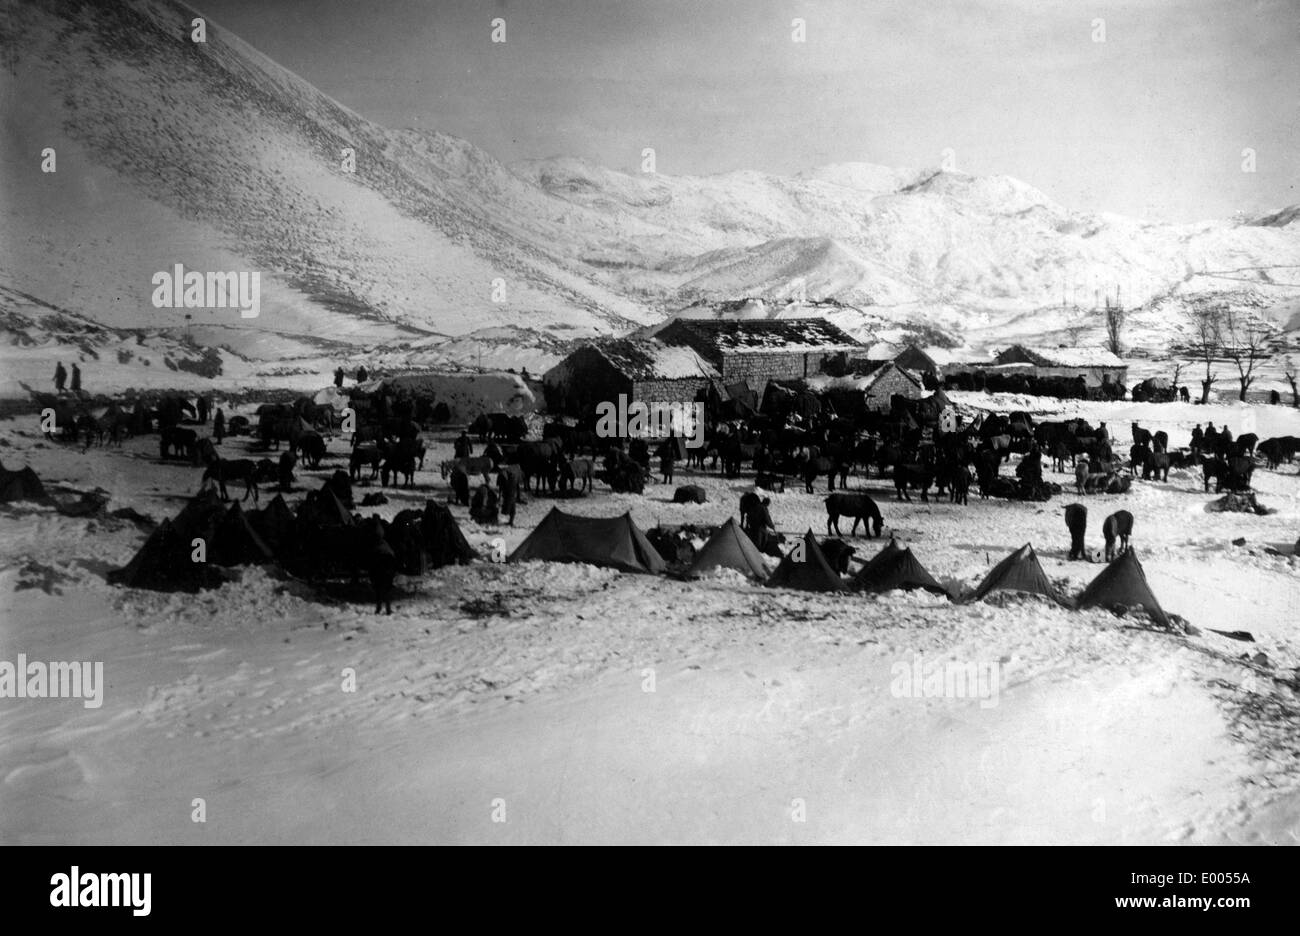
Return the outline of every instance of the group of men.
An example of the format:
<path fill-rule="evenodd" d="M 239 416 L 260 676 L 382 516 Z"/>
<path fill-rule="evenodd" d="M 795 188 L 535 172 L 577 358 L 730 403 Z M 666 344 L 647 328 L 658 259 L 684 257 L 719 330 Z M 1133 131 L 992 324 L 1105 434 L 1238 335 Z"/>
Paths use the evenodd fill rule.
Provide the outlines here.
<path fill-rule="evenodd" d="M 54 379 L 56 386 L 57 393 L 61 395 L 67 390 L 68 372 L 61 362 L 57 362 Z M 70 393 L 75 396 L 80 396 L 82 387 L 81 372 L 78 364 L 74 362 L 72 366 Z"/>

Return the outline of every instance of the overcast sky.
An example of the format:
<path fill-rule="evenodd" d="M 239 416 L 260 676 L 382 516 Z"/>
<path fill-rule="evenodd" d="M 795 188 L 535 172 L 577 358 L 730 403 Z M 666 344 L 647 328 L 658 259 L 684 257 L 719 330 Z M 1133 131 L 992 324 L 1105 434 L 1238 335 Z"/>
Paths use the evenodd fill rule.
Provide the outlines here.
<path fill-rule="evenodd" d="M 1300 0 L 771 0 L 192 0 L 201 11 L 354 110 L 384 125 L 438 129 L 467 139 L 507 162 L 554 155 L 582 156 L 616 169 L 636 171 L 643 147 L 654 147 L 660 173 L 705 174 L 736 169 L 789 173 L 829 163 L 859 161 L 906 167 L 936 166 L 951 148 L 959 171 L 1020 177 L 1067 206 L 1187 222 L 1300 203 Z M 495 16 L 506 21 L 506 43 L 490 41 Z M 806 20 L 806 42 L 792 42 L 793 19 Z M 1243 149 L 1255 150 L 1256 173 L 1242 172 Z M 1104 42 L 1094 41 L 1098 20 L 1104 20 Z"/>

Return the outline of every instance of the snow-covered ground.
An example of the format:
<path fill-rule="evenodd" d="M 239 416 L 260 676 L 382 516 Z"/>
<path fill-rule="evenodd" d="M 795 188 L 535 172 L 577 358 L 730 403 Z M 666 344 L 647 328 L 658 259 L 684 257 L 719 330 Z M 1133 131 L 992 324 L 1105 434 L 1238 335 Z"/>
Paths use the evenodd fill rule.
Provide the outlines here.
<path fill-rule="evenodd" d="M 957 606 L 930 595 L 819 595 L 763 588 L 726 574 L 692 583 L 574 565 L 474 563 L 406 581 L 393 616 L 372 616 L 369 604 L 334 601 L 268 569 L 244 569 L 239 582 L 193 597 L 110 587 L 103 574 L 130 559 L 145 535 L 128 521 L 73 519 L 31 504 L 0 508 L 0 660 L 102 660 L 106 685 L 100 709 L 72 700 L 0 699 L 0 842 L 1228 842 L 1293 843 L 1300 834 L 1300 700 L 1288 684 L 1300 663 L 1296 537 L 1300 532 L 1300 478 L 1292 466 L 1254 476 L 1267 516 L 1207 512 L 1198 477 L 1175 471 L 1167 483 L 1137 483 L 1127 496 L 1089 497 L 1089 547 L 1101 550 L 1100 520 L 1120 507 L 1136 515 L 1134 544 L 1161 603 L 1202 630 L 1196 638 L 1153 633 L 1102 611 L 1075 612 L 1032 600 Z M 1011 549 L 1032 540 L 1048 574 L 1077 593 L 1103 566 L 1066 561 L 1065 495 L 1047 503 L 896 504 L 882 479 L 850 480 L 877 493 L 887 523 L 941 582 L 971 586 Z M 157 463 L 152 437 L 108 453 L 43 442 L 31 417 L 0 422 L 0 459 L 9 469 L 30 463 L 48 484 L 111 490 L 111 505 L 171 517 L 199 484 L 196 469 Z M 733 513 L 745 483 L 679 471 L 677 480 L 703 484 L 708 505 L 672 505 L 669 488 L 653 484 L 642 497 L 607 492 L 559 503 L 567 511 L 607 516 L 630 509 L 639 525 L 720 522 Z M 916 659 L 1000 667 L 996 699 L 898 697 L 894 666 L 911 667 Z M 1132 418 L 1182 444 L 1194 421 L 1234 424 L 1234 408 L 1070 403 L 1062 407 L 1125 432 Z M 785 533 L 824 532 L 823 494 L 805 493 L 773 494 L 773 519 Z M 513 528 L 483 528 L 453 508 L 469 540 L 486 552 L 496 536 L 512 549 L 556 502 L 530 497 Z M 449 445 L 439 440 L 413 493 L 391 491 L 382 515 L 447 494 L 435 467 Z M 1300 411 L 1255 406 L 1259 434 L 1300 434 Z M 331 465 L 299 476 L 311 487 L 342 459 L 343 441 L 333 441 Z M 1252 645 L 1210 631 L 1250 630 Z M 860 556 L 871 556 L 882 543 L 857 539 Z M 205 800 L 206 823 L 192 822 L 196 799 Z M 1266 666 L 1238 659 L 1263 652 Z"/>

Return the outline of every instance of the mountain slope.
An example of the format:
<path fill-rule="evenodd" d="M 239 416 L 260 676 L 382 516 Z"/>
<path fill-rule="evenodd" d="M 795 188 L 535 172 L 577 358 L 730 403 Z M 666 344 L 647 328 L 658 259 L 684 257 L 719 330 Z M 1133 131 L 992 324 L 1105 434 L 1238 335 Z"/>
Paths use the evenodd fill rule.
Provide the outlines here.
<path fill-rule="evenodd" d="M 194 9 L 170 0 L 81 5 L 39 0 L 12 11 L 0 41 L 9 70 L 0 74 L 6 106 L 0 144 L 0 275 L 6 288 L 106 325 L 224 348 L 247 361 L 307 368 L 357 352 L 411 365 L 546 366 L 572 338 L 649 326 L 685 306 L 744 298 L 828 300 L 858 310 L 858 327 L 916 334 L 939 330 L 955 341 L 984 346 L 1041 328 L 1095 341 L 1098 297 L 1119 291 L 1128 305 L 1151 304 L 1128 337 L 1157 354 L 1169 343 L 1169 324 L 1198 295 L 1237 296 L 1286 323 L 1300 294 L 1300 226 L 1294 206 L 1248 221 L 1173 226 L 1070 210 L 1017 179 L 844 163 L 785 178 L 747 170 L 706 177 L 622 173 L 573 158 L 534 160 L 509 167 L 464 141 L 436 132 L 384 129 L 342 106 L 208 19 L 206 44 L 189 41 Z M 153 309 L 151 276 L 178 263 L 199 271 L 261 271 L 262 315 L 245 321 L 234 311 Z M 47 146 L 57 150 L 57 173 L 42 173 L 39 155 Z M 343 167 L 344 150 L 355 152 L 355 172 Z"/>

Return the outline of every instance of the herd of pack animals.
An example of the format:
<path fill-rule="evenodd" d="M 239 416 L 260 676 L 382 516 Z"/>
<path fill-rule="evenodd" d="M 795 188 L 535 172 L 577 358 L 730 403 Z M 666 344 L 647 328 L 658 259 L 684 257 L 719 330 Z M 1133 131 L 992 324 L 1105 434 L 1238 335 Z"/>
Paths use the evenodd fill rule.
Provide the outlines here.
<path fill-rule="evenodd" d="M 701 447 L 685 448 L 678 439 L 602 439 L 593 429 L 557 421 L 546 423 L 539 439 L 530 439 L 525 419 L 498 413 L 480 415 L 454 442 L 455 457 L 437 466 L 454 504 L 470 508 L 470 518 L 492 525 L 503 511 L 513 526 L 515 506 L 525 495 L 568 497 L 594 494 L 597 479 L 616 492 L 642 493 L 658 457 L 662 483 L 673 484 L 676 464 L 683 453 L 687 468 L 738 479 L 748 467 L 757 488 L 740 497 L 741 526 L 763 553 L 780 557 L 785 541 L 769 514 L 770 499 L 760 491 L 784 491 L 787 476 L 801 481 L 810 495 L 819 479 L 826 479 L 827 538 L 824 551 L 842 574 L 853 551 L 841 541 L 840 518 L 852 518 L 851 536 L 880 537 L 885 522 L 875 499 L 864 490 L 849 490 L 849 478 L 891 477 L 896 499 L 910 503 L 914 491 L 927 503 L 931 492 L 955 505 L 965 505 L 973 482 L 981 498 L 1045 501 L 1063 488 L 1044 479 L 1042 460 L 1048 456 L 1059 475 L 1072 471 L 1077 495 L 1123 494 L 1135 480 L 1167 482 L 1170 469 L 1200 469 L 1203 490 L 1248 492 L 1258 458 L 1271 470 L 1294 460 L 1300 438 L 1289 436 L 1259 440 L 1256 435 L 1196 427 L 1190 445 L 1172 449 L 1166 431 L 1149 432 L 1134 421 L 1126 459 L 1103 423 L 1096 427 L 1081 419 L 1036 422 L 1029 413 L 989 414 L 956 431 L 944 432 L 876 415 L 872 423 L 832 415 L 803 417 L 788 412 L 710 421 Z M 344 440 L 333 408 L 301 398 L 290 404 L 264 404 L 250 417 L 232 416 L 217 439 L 193 428 L 203 407 L 181 396 L 167 396 L 152 406 L 115 404 L 91 410 L 62 399 L 48 401 L 56 414 L 49 438 L 90 447 L 121 445 L 124 438 L 157 431 L 161 461 L 180 460 L 203 468 L 199 489 L 213 484 L 226 501 L 232 481 L 244 484 L 243 500 L 258 500 L 263 483 L 290 490 L 298 462 L 315 471 L 333 454 L 346 458 L 347 470 L 337 469 L 325 484 L 352 510 L 352 485 L 413 488 L 427 451 L 414 407 L 399 400 L 381 417 L 364 421 Z M 1128 547 L 1134 517 L 1121 509 L 1103 522 L 1107 561 Z M 282 450 L 278 458 L 223 458 L 220 437 L 248 437 L 250 454 Z M 702 487 L 678 488 L 677 502 L 705 500 Z M 1078 550 L 1079 504 L 1065 516 Z M 1000 473 L 1012 454 L 1021 456 L 1012 477 Z M 372 537 L 382 542 L 387 524 L 377 517 Z M 330 453 L 329 443 L 337 438 L 348 446 L 346 453 Z M 384 503 L 383 495 L 370 494 L 361 505 Z"/>

